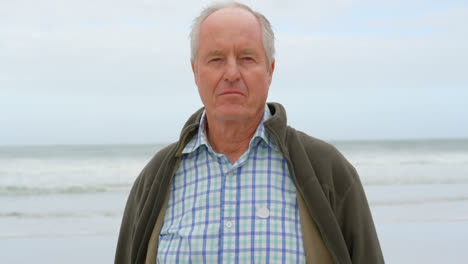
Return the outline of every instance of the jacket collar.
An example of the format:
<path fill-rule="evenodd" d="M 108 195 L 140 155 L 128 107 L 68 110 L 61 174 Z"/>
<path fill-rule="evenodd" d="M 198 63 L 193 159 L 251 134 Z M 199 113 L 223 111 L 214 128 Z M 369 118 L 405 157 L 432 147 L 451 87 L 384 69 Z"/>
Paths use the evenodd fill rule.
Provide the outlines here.
<path fill-rule="evenodd" d="M 267 131 L 277 140 L 276 144 L 280 147 L 285 145 L 286 135 L 287 121 L 286 112 L 284 108 L 281 104 L 277 103 L 267 103 L 271 113 L 271 117 L 264 122 L 264 126 Z M 198 132 L 199 127 L 202 116 L 204 111 L 204 107 L 202 107 L 191 116 L 187 121 L 184 126 L 180 135 L 179 141 L 179 145 L 175 156 L 179 158 L 182 154 L 182 151 L 188 143 Z M 282 149 L 284 152 L 285 148 Z"/>

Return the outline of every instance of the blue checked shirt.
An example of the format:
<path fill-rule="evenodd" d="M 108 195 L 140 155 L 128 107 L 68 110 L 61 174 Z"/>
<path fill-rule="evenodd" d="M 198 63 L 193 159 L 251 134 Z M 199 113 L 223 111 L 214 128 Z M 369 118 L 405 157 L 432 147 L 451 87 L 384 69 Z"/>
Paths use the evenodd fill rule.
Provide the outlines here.
<path fill-rule="evenodd" d="M 295 187 L 290 177 L 287 165 L 272 137 L 264 129 L 263 122 L 271 116 L 269 109 L 265 106 L 265 114 L 246 152 L 232 165 L 227 156 L 217 153 L 210 147 L 206 134 L 206 118 L 204 113 L 197 133 L 183 150 L 184 156 L 173 178 L 164 223 L 160 233 L 157 257 L 157 263 L 301 263 L 305 263 L 302 235 Z"/>

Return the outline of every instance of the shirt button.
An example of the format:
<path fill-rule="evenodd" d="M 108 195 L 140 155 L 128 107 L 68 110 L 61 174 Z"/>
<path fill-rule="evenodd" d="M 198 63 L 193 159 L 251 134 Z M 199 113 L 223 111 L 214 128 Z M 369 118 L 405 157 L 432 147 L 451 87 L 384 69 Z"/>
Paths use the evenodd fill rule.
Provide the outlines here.
<path fill-rule="evenodd" d="M 230 171 L 232 172 L 228 172 L 227 174 L 229 177 L 233 177 L 234 176 L 234 172 Z"/>
<path fill-rule="evenodd" d="M 268 208 L 266 207 L 262 207 L 258 209 L 257 208 L 257 213 L 256 211 L 257 217 L 262 218 L 268 218 L 270 216 L 270 212 Z"/>
<path fill-rule="evenodd" d="M 225 224 L 225 225 L 227 228 L 231 228 L 233 224 L 232 223 L 231 221 L 227 221 Z"/>

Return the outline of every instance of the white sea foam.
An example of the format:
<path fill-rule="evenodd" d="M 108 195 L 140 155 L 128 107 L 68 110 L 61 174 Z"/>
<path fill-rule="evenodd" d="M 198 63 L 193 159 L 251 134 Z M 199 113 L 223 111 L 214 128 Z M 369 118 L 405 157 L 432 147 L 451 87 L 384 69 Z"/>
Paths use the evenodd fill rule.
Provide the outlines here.
<path fill-rule="evenodd" d="M 28 212 L 14 211 L 12 212 L 0 213 L 0 218 L 72 218 L 76 219 L 77 218 L 100 217 L 115 217 L 123 215 L 121 211 L 78 211 L 80 212 L 72 211 L 67 211 L 45 212 L 40 213 L 36 212 Z"/>
<path fill-rule="evenodd" d="M 389 166 L 356 166 L 356 168 L 364 185 L 396 185 L 419 184 L 464 184 L 468 183 L 468 165 L 462 166 L 451 166 L 445 165 L 441 166 L 431 165 L 433 166 L 417 165 L 407 165 L 405 166 L 397 166 L 393 167 Z"/>
<path fill-rule="evenodd" d="M 435 197 L 425 197 L 405 199 L 391 200 L 389 200 L 371 201 L 371 205 L 376 206 L 387 206 L 410 205 L 416 205 L 427 204 L 442 203 L 453 202 L 468 201 L 468 195 L 459 195 L 461 196 L 457 196 Z"/>
<path fill-rule="evenodd" d="M 26 147 L 0 147 L 0 196 L 23 195 L 85 194 L 90 193 L 123 191 L 127 192 L 134 180 L 151 157 L 159 150 L 161 146 L 143 145 L 127 146 L 58 146 Z M 416 141 L 394 142 L 390 141 L 362 142 L 336 142 L 335 145 L 356 168 L 364 185 L 423 184 L 461 184 L 468 183 L 468 140 L 449 141 Z"/>
<path fill-rule="evenodd" d="M 110 182 L 132 182 L 141 170 L 147 161 L 143 159 L 138 160 L 130 157 L 127 159 L 114 159 L 116 160 L 89 157 L 91 158 L 83 158 L 75 160 L 68 160 L 60 158 L 42 160 L 40 159 L 22 158 L 8 159 L 0 160 L 0 185 L 20 185 L 25 186 L 32 185 L 47 185 L 78 184 Z"/>
<path fill-rule="evenodd" d="M 0 196 L 34 196 L 43 195 L 66 194 L 70 194 L 68 195 L 77 194 L 102 193 L 109 192 L 127 192 L 131 189 L 131 184 L 121 183 L 123 184 L 102 184 L 86 186 L 87 185 L 79 185 L 61 186 L 49 187 L 27 186 L 0 186 Z"/>
<path fill-rule="evenodd" d="M 142 145 L 138 146 L 98 146 L 18 147 L 0 148 L 0 241 L 3 249 L 10 247 L 37 249 L 38 255 L 53 244 L 55 248 L 75 243 L 71 255 L 76 253 L 76 248 L 84 244 L 88 245 L 91 237 L 96 240 L 104 238 L 102 244 L 95 244 L 88 248 L 100 248 L 110 245 L 109 252 L 114 249 L 128 193 L 134 180 L 159 147 Z M 455 244 L 460 245 L 454 252 L 458 252 L 466 244 L 468 216 L 468 140 L 457 141 L 357 142 L 337 142 L 336 146 L 357 169 L 364 186 L 384 252 L 391 250 L 386 242 L 386 237 L 395 236 L 396 245 L 400 245 L 402 241 L 412 244 L 425 246 L 432 236 L 441 243 L 432 247 L 439 249 L 457 237 Z M 400 258 L 409 263 L 417 263 L 416 259 L 408 260 L 406 255 Z M 403 252 L 407 245 L 395 249 L 395 252 Z"/>
<path fill-rule="evenodd" d="M 349 155 L 348 158 L 354 160 L 354 164 L 358 166 L 394 166 L 417 165 L 468 165 L 468 153 L 423 153 L 403 154 L 399 154 L 394 153 L 390 154 L 384 154 L 369 156 L 371 155 Z"/>
<path fill-rule="evenodd" d="M 157 148 L 150 146 L 123 146 L 119 148 L 115 146 L 98 146 L 78 147 L 72 146 L 68 147 L 52 147 L 11 147 L 0 149 L 0 196 L 25 195 L 70 194 L 79 194 L 100 192 L 127 191 L 133 182 L 150 158 L 157 152 Z M 103 150 L 98 151 L 101 147 Z"/>

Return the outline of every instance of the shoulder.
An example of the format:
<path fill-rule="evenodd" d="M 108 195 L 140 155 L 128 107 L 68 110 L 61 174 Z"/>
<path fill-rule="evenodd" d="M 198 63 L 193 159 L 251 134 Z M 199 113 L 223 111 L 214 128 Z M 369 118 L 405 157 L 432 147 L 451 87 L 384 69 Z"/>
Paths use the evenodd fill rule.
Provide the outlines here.
<path fill-rule="evenodd" d="M 177 142 L 168 145 L 158 151 L 147 164 L 142 171 L 138 177 L 137 181 L 142 182 L 140 183 L 146 184 L 150 181 L 154 180 L 154 178 L 159 170 L 172 158 L 176 150 Z"/>
<path fill-rule="evenodd" d="M 342 154 L 332 145 L 320 139 L 311 136 L 301 131 L 296 130 L 292 128 L 290 128 L 292 135 L 296 137 L 299 142 L 310 155 L 315 156 L 321 157 L 323 159 L 328 160 L 333 159 Z"/>
<path fill-rule="evenodd" d="M 349 162 L 335 146 L 320 139 L 311 136 L 303 132 L 290 127 L 288 127 L 288 138 L 290 143 L 290 147 L 299 147 L 303 149 L 308 156 L 310 160 L 316 163 L 326 164 L 330 165 L 338 165 L 351 166 Z"/>
<path fill-rule="evenodd" d="M 142 170 L 134 182 L 130 193 L 130 197 L 134 197 L 138 201 L 147 196 L 148 192 L 150 188 L 156 180 L 161 181 L 159 178 L 163 177 L 164 175 L 160 170 L 165 168 L 165 164 L 167 164 L 172 155 L 174 150 L 175 153 L 176 143 L 172 143 L 157 152 Z"/>
<path fill-rule="evenodd" d="M 160 166 L 164 161 L 175 153 L 175 149 L 177 146 L 177 141 L 173 143 L 168 145 L 158 151 L 152 158 L 148 163 L 143 170 L 146 171 L 150 171 Z"/>
<path fill-rule="evenodd" d="M 320 183 L 327 188 L 331 188 L 339 192 L 343 193 L 354 184 L 357 180 L 359 181 L 357 173 L 354 167 L 342 154 L 336 147 L 320 139 L 310 136 L 303 132 L 290 127 L 288 127 L 288 149 L 292 160 L 299 159 L 298 155 L 307 157 L 307 161 L 311 166 Z"/>

